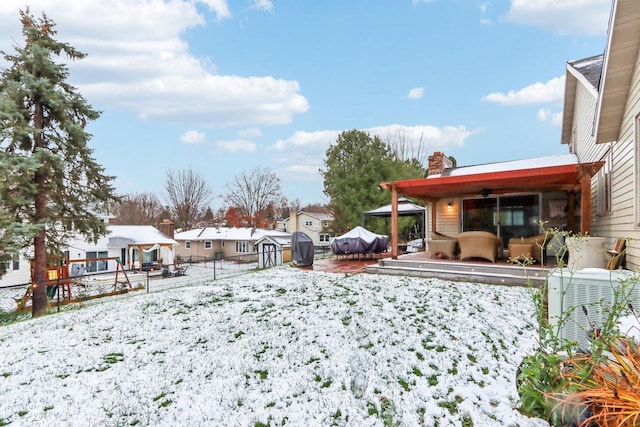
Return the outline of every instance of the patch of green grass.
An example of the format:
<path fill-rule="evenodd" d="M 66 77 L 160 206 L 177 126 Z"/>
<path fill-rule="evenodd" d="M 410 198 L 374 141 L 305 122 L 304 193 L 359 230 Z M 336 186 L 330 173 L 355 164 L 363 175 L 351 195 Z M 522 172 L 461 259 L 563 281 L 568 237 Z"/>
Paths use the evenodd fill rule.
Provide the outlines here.
<path fill-rule="evenodd" d="M 371 402 L 367 402 L 366 406 L 367 408 L 367 414 L 370 416 L 376 416 L 380 413 L 379 412 L 375 404 Z"/>
<path fill-rule="evenodd" d="M 408 392 L 409 391 L 411 390 L 408 382 L 403 378 L 398 378 L 398 382 L 404 390 Z"/>
<path fill-rule="evenodd" d="M 416 352 L 416 356 L 418 360 L 423 361 L 425 359 L 423 354 L 419 352 Z"/>
<path fill-rule="evenodd" d="M 114 364 L 120 362 L 124 360 L 124 356 L 123 353 L 109 353 L 103 357 L 104 362 L 110 364 Z"/>
<path fill-rule="evenodd" d="M 272 401 L 266 404 L 267 409 L 268 408 L 273 407 L 276 405 L 276 402 Z"/>
<path fill-rule="evenodd" d="M 319 359 L 321 358 L 316 357 L 312 357 L 305 363 L 308 365 L 321 360 Z"/>
<path fill-rule="evenodd" d="M 436 386 L 438 383 L 438 379 L 436 374 L 432 374 L 432 375 L 428 377 L 428 384 L 431 386 Z"/>
<path fill-rule="evenodd" d="M 329 379 L 329 380 L 324 381 L 321 385 L 321 388 L 327 388 L 331 386 L 332 382 L 333 381 Z"/>
<path fill-rule="evenodd" d="M 287 293 L 286 289 L 282 288 L 278 288 L 276 291 L 279 295 L 283 295 Z"/>
<path fill-rule="evenodd" d="M 477 359 L 475 355 L 469 353 L 468 355 L 467 353 L 467 358 L 470 362 L 475 363 L 477 363 Z"/>
<path fill-rule="evenodd" d="M 344 326 L 348 326 L 350 323 L 352 318 L 350 317 L 352 316 L 346 316 L 342 318 L 342 322 Z"/>
<path fill-rule="evenodd" d="M 259 375 L 260 380 L 266 380 L 268 376 L 268 371 L 264 370 L 257 370 L 253 372 Z"/>
<path fill-rule="evenodd" d="M 173 403 L 174 402 L 170 399 L 166 399 L 159 403 L 158 408 L 162 408 L 167 407 Z"/>
<path fill-rule="evenodd" d="M 418 367 L 413 367 L 412 372 L 415 375 L 419 377 L 421 377 L 424 375 Z"/>
<path fill-rule="evenodd" d="M 239 331 L 234 334 L 234 338 L 237 339 L 241 337 L 241 336 L 245 334 L 245 332 L 243 331 Z"/>
<path fill-rule="evenodd" d="M 10 376 L 12 374 L 8 372 L 4 372 L 1 374 L 0 375 L 5 378 Z"/>
<path fill-rule="evenodd" d="M 361 348 L 366 349 L 372 349 L 370 348 L 374 347 L 374 343 L 370 341 L 368 341 L 368 343 L 362 346 L 361 347 Z"/>
<path fill-rule="evenodd" d="M 456 395 L 453 400 L 449 401 L 439 402 L 437 406 L 447 409 L 451 415 L 457 414 L 458 412 L 458 405 L 464 401 L 464 399 L 458 395 Z"/>
<path fill-rule="evenodd" d="M 487 367 L 482 367 L 482 369 L 481 370 L 484 375 L 490 374 L 489 373 L 489 368 Z"/>

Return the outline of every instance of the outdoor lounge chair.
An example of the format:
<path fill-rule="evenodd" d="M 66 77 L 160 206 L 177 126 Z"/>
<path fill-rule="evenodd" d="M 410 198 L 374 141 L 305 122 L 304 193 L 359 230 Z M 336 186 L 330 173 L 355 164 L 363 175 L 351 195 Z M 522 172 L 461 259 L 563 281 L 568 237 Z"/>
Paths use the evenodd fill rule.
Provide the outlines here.
<path fill-rule="evenodd" d="M 471 258 L 482 258 L 493 262 L 497 259 L 501 241 L 496 235 L 489 232 L 481 231 L 467 231 L 459 234 L 457 238 L 460 250 L 460 260 Z"/>
<path fill-rule="evenodd" d="M 539 234 L 534 236 L 526 237 L 517 237 L 509 239 L 509 247 L 513 244 L 531 244 L 532 246 L 530 256 L 540 264 L 545 257 L 546 253 L 546 247 L 554 237 L 553 233 L 547 231 L 547 232 Z M 517 256 L 517 254 L 511 254 L 510 252 L 510 256 Z"/>
<path fill-rule="evenodd" d="M 430 256 L 437 258 L 442 257 L 446 257 L 450 259 L 454 258 L 457 250 L 458 242 L 456 238 L 452 237 L 436 232 L 431 232 L 430 238 L 427 242 L 427 249 Z"/>

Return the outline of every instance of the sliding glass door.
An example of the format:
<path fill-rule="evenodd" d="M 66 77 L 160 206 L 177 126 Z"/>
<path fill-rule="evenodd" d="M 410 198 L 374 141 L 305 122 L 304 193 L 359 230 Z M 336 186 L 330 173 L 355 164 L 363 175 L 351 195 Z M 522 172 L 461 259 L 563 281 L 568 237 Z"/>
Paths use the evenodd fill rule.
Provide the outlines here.
<path fill-rule="evenodd" d="M 531 236 L 539 233 L 540 205 L 540 194 L 529 194 L 527 195 L 515 195 L 469 199 L 463 199 L 462 226 L 463 231 L 487 231 L 495 234 L 503 240 L 503 247 L 507 248 L 508 240 L 513 237 L 520 237 Z"/>

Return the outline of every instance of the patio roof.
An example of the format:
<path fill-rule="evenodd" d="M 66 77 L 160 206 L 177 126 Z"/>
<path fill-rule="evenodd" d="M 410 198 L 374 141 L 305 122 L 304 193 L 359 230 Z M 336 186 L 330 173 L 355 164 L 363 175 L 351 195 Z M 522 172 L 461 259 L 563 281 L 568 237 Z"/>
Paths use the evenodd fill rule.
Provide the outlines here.
<path fill-rule="evenodd" d="M 571 161 L 572 156 L 554 156 L 542 158 L 453 169 L 440 175 L 431 176 L 427 178 L 380 183 L 381 187 L 387 189 L 394 187 L 399 194 L 428 201 L 435 201 L 442 198 L 480 195 L 550 191 L 580 192 L 583 177 L 590 178 L 603 166 L 603 162 L 581 163 Z"/>

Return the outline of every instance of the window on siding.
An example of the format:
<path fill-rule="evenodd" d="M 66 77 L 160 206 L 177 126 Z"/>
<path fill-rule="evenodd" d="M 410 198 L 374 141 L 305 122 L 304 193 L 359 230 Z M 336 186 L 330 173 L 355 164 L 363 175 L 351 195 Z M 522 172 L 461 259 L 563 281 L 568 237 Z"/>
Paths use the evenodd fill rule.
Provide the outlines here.
<path fill-rule="evenodd" d="M 205 241 L 204 244 L 204 248 L 207 249 L 212 249 L 212 241 Z"/>
<path fill-rule="evenodd" d="M 191 247 L 191 242 L 189 241 L 185 241 L 185 249 L 190 249 Z"/>
<path fill-rule="evenodd" d="M 236 253 L 248 253 L 249 251 L 249 245 L 247 241 L 236 241 Z"/>
<path fill-rule="evenodd" d="M 90 272 L 106 271 L 108 268 L 108 264 L 107 260 L 100 260 L 98 261 L 88 261 L 86 264 L 87 271 Z M 87 251 L 86 254 L 86 259 L 104 258 L 108 257 L 108 251 Z"/>
<path fill-rule="evenodd" d="M 12 260 L 6 261 L 5 262 L 5 267 L 6 271 L 17 270 L 19 270 L 19 256 L 17 255 L 13 255 Z"/>
<path fill-rule="evenodd" d="M 612 197 L 611 193 L 612 185 L 612 152 L 611 150 L 603 157 L 604 164 L 598 173 L 597 178 L 597 210 L 598 214 L 602 215 L 611 213 Z"/>
<path fill-rule="evenodd" d="M 319 241 L 322 242 L 329 242 L 330 240 L 330 236 L 327 234 L 320 234 L 319 237 Z"/>
<path fill-rule="evenodd" d="M 306 221 L 305 222 L 305 226 L 309 227 L 313 226 L 313 221 L 309 220 L 308 220 Z"/>

